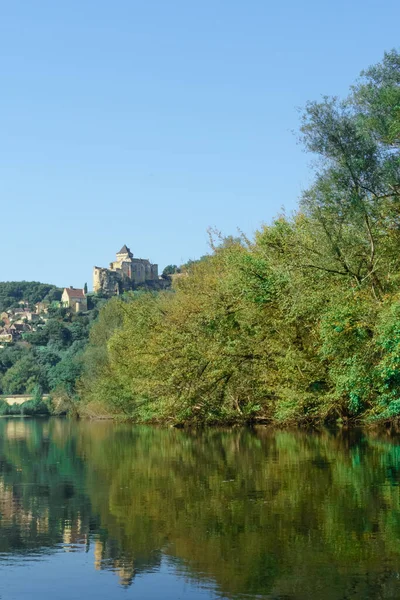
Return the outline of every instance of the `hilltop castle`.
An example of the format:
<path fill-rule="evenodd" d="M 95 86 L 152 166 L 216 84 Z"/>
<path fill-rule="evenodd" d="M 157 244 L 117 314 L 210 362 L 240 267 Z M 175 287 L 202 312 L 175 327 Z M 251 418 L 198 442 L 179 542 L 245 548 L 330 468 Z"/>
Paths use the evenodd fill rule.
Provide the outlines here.
<path fill-rule="evenodd" d="M 102 293 L 108 296 L 118 294 L 124 291 L 133 289 L 136 285 L 141 284 L 158 282 L 158 265 L 150 263 L 148 259 L 143 259 L 135 258 L 128 247 L 125 244 L 116 255 L 116 261 L 110 263 L 110 268 L 103 268 L 95 266 L 93 272 L 93 289 L 95 293 Z"/>

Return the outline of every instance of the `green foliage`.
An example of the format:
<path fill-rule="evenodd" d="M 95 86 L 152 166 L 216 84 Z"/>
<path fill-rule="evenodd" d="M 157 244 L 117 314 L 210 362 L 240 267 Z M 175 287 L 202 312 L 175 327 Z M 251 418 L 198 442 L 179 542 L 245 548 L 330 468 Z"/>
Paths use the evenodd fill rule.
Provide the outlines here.
<path fill-rule="evenodd" d="M 6 372 L 2 378 L 2 389 L 3 393 L 14 394 L 23 394 L 32 392 L 37 383 L 40 378 L 40 369 L 35 360 L 33 354 L 26 352 Z"/>
<path fill-rule="evenodd" d="M 42 400 L 42 396 L 40 392 L 40 388 L 37 386 L 34 391 L 33 398 L 20 405 L 16 404 L 10 405 L 2 399 L 0 399 L 0 416 L 46 416 L 50 414 L 50 412 L 48 404 Z"/>
<path fill-rule="evenodd" d="M 10 408 L 6 401 L 0 398 L 0 416 L 7 416 L 9 413 L 9 408 Z"/>
<path fill-rule="evenodd" d="M 304 193 L 299 212 L 290 218 L 281 215 L 272 225 L 263 227 L 252 240 L 210 232 L 212 254 L 182 267 L 183 275 L 175 280 L 173 292 L 135 295 L 108 305 L 100 315 L 98 328 L 104 332 L 102 340 L 92 338 L 83 356 L 83 373 L 80 383 L 82 407 L 96 402 L 99 409 L 141 420 L 160 419 L 189 422 L 221 422 L 255 419 L 284 422 L 370 418 L 386 418 L 400 414 L 400 311 L 397 307 L 400 290 L 400 229 L 399 54 L 394 51 L 386 54 L 382 63 L 366 71 L 345 101 L 326 98 L 306 105 L 301 128 L 305 148 L 320 157 L 313 186 Z M 110 317 L 119 321 L 115 327 L 105 326 Z"/>
<path fill-rule="evenodd" d="M 172 264 L 165 267 L 162 273 L 162 277 L 165 278 L 169 278 L 167 277 L 173 274 L 180 273 L 180 268 L 176 265 L 172 265 Z"/>
<path fill-rule="evenodd" d="M 53 306 L 49 311 L 48 319 L 44 325 L 39 325 L 35 331 L 24 335 L 23 341 L 0 350 L 0 393 L 7 394 L 30 394 L 38 385 L 45 394 L 57 390 L 58 394 L 66 394 L 71 398 L 75 393 L 75 385 L 81 374 L 82 366 L 80 357 L 88 340 L 90 327 L 98 314 L 98 309 L 93 310 L 88 314 L 75 314 L 65 309 Z"/>
<path fill-rule="evenodd" d="M 49 415 L 50 413 L 48 405 L 42 400 L 40 395 L 39 397 L 35 396 L 30 400 L 22 404 L 20 408 L 20 413 L 23 415 L 33 416 L 38 415 Z"/>
<path fill-rule="evenodd" d="M 90 315 L 76 315 L 53 304 L 46 324 L 34 333 L 25 335 L 26 347 L 0 352 L 0 388 L 7 393 L 30 391 L 39 384 L 43 391 L 55 390 L 73 399 L 79 394 L 78 408 L 81 413 L 122 416 L 142 421 L 159 420 L 175 422 L 204 423 L 262 420 L 288 423 L 392 418 L 400 416 L 400 251 L 400 54 L 394 51 L 385 54 L 383 61 L 365 72 L 344 101 L 332 97 L 307 104 L 303 114 L 301 132 L 304 148 L 318 157 L 314 183 L 303 195 L 299 211 L 291 217 L 279 216 L 271 225 L 262 227 L 251 241 L 241 235 L 224 237 L 210 230 L 210 254 L 180 267 L 181 277 L 169 277 L 179 270 L 173 264 L 165 268 L 164 277 L 173 279 L 173 289 L 155 293 L 150 289 L 126 294 L 108 302 L 96 295 L 89 296 Z M 26 284 L 31 298 L 56 293 L 37 284 Z M 16 302 L 22 293 L 17 284 L 7 284 L 1 293 Z"/>
<path fill-rule="evenodd" d="M 0 312 L 13 307 L 17 307 L 20 301 L 26 301 L 31 306 L 44 300 L 50 302 L 54 300 L 60 300 L 62 291 L 60 289 L 53 285 L 36 282 L 23 282 L 0 282 Z"/>

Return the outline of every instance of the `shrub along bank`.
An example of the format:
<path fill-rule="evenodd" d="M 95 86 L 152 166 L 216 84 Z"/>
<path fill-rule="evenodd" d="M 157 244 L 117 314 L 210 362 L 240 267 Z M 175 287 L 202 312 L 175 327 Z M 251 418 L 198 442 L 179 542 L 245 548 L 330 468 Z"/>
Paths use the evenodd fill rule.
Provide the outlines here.
<path fill-rule="evenodd" d="M 303 194 L 298 212 L 290 217 L 282 215 L 256 233 L 254 239 L 212 239 L 212 254 L 174 276 L 174 292 L 138 293 L 107 303 L 91 330 L 89 343 L 82 355 L 82 374 L 78 384 L 81 414 L 109 414 L 144 420 L 170 420 L 174 422 L 228 422 L 234 420 L 264 419 L 276 422 L 304 422 L 355 419 L 396 419 L 400 413 L 400 57 L 395 51 L 387 53 L 381 63 L 365 71 L 344 101 L 329 98 L 308 104 L 303 115 L 301 134 L 305 148 L 319 158 L 313 186 Z"/>

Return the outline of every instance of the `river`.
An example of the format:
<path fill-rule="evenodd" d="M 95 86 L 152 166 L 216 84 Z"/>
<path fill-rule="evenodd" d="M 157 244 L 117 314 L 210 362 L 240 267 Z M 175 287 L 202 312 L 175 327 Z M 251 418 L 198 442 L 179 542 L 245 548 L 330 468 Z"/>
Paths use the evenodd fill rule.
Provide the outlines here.
<path fill-rule="evenodd" d="M 400 597 L 400 438 L 357 431 L 348 433 L 272 431 L 266 428 L 190 431 L 57 419 L 9 419 L 0 419 L 0 599 L 5 600 L 151 599 L 198 600 L 252 598 L 279 600 L 396 599 Z"/>

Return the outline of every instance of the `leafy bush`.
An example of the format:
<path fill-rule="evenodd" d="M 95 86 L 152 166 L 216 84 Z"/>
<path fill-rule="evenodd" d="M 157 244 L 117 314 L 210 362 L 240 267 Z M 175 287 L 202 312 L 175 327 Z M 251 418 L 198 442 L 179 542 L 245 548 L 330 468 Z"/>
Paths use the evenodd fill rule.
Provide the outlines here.
<path fill-rule="evenodd" d="M 256 233 L 255 239 L 214 236 L 211 255 L 182 268 L 185 276 L 175 279 L 173 293 L 132 295 L 128 302 L 119 299 L 105 307 L 92 330 L 84 357 L 80 383 L 81 403 L 101 403 L 108 411 L 140 420 L 155 419 L 201 423 L 254 419 L 287 422 L 397 417 L 400 413 L 400 252 L 399 206 L 400 202 L 400 54 L 394 51 L 386 54 L 382 63 L 367 70 L 344 102 L 334 98 L 307 104 L 303 116 L 301 130 L 304 147 L 321 158 L 312 187 L 303 194 L 299 211 L 289 218 L 282 216 Z M 165 272 L 174 272 L 176 266 L 170 265 Z"/>

